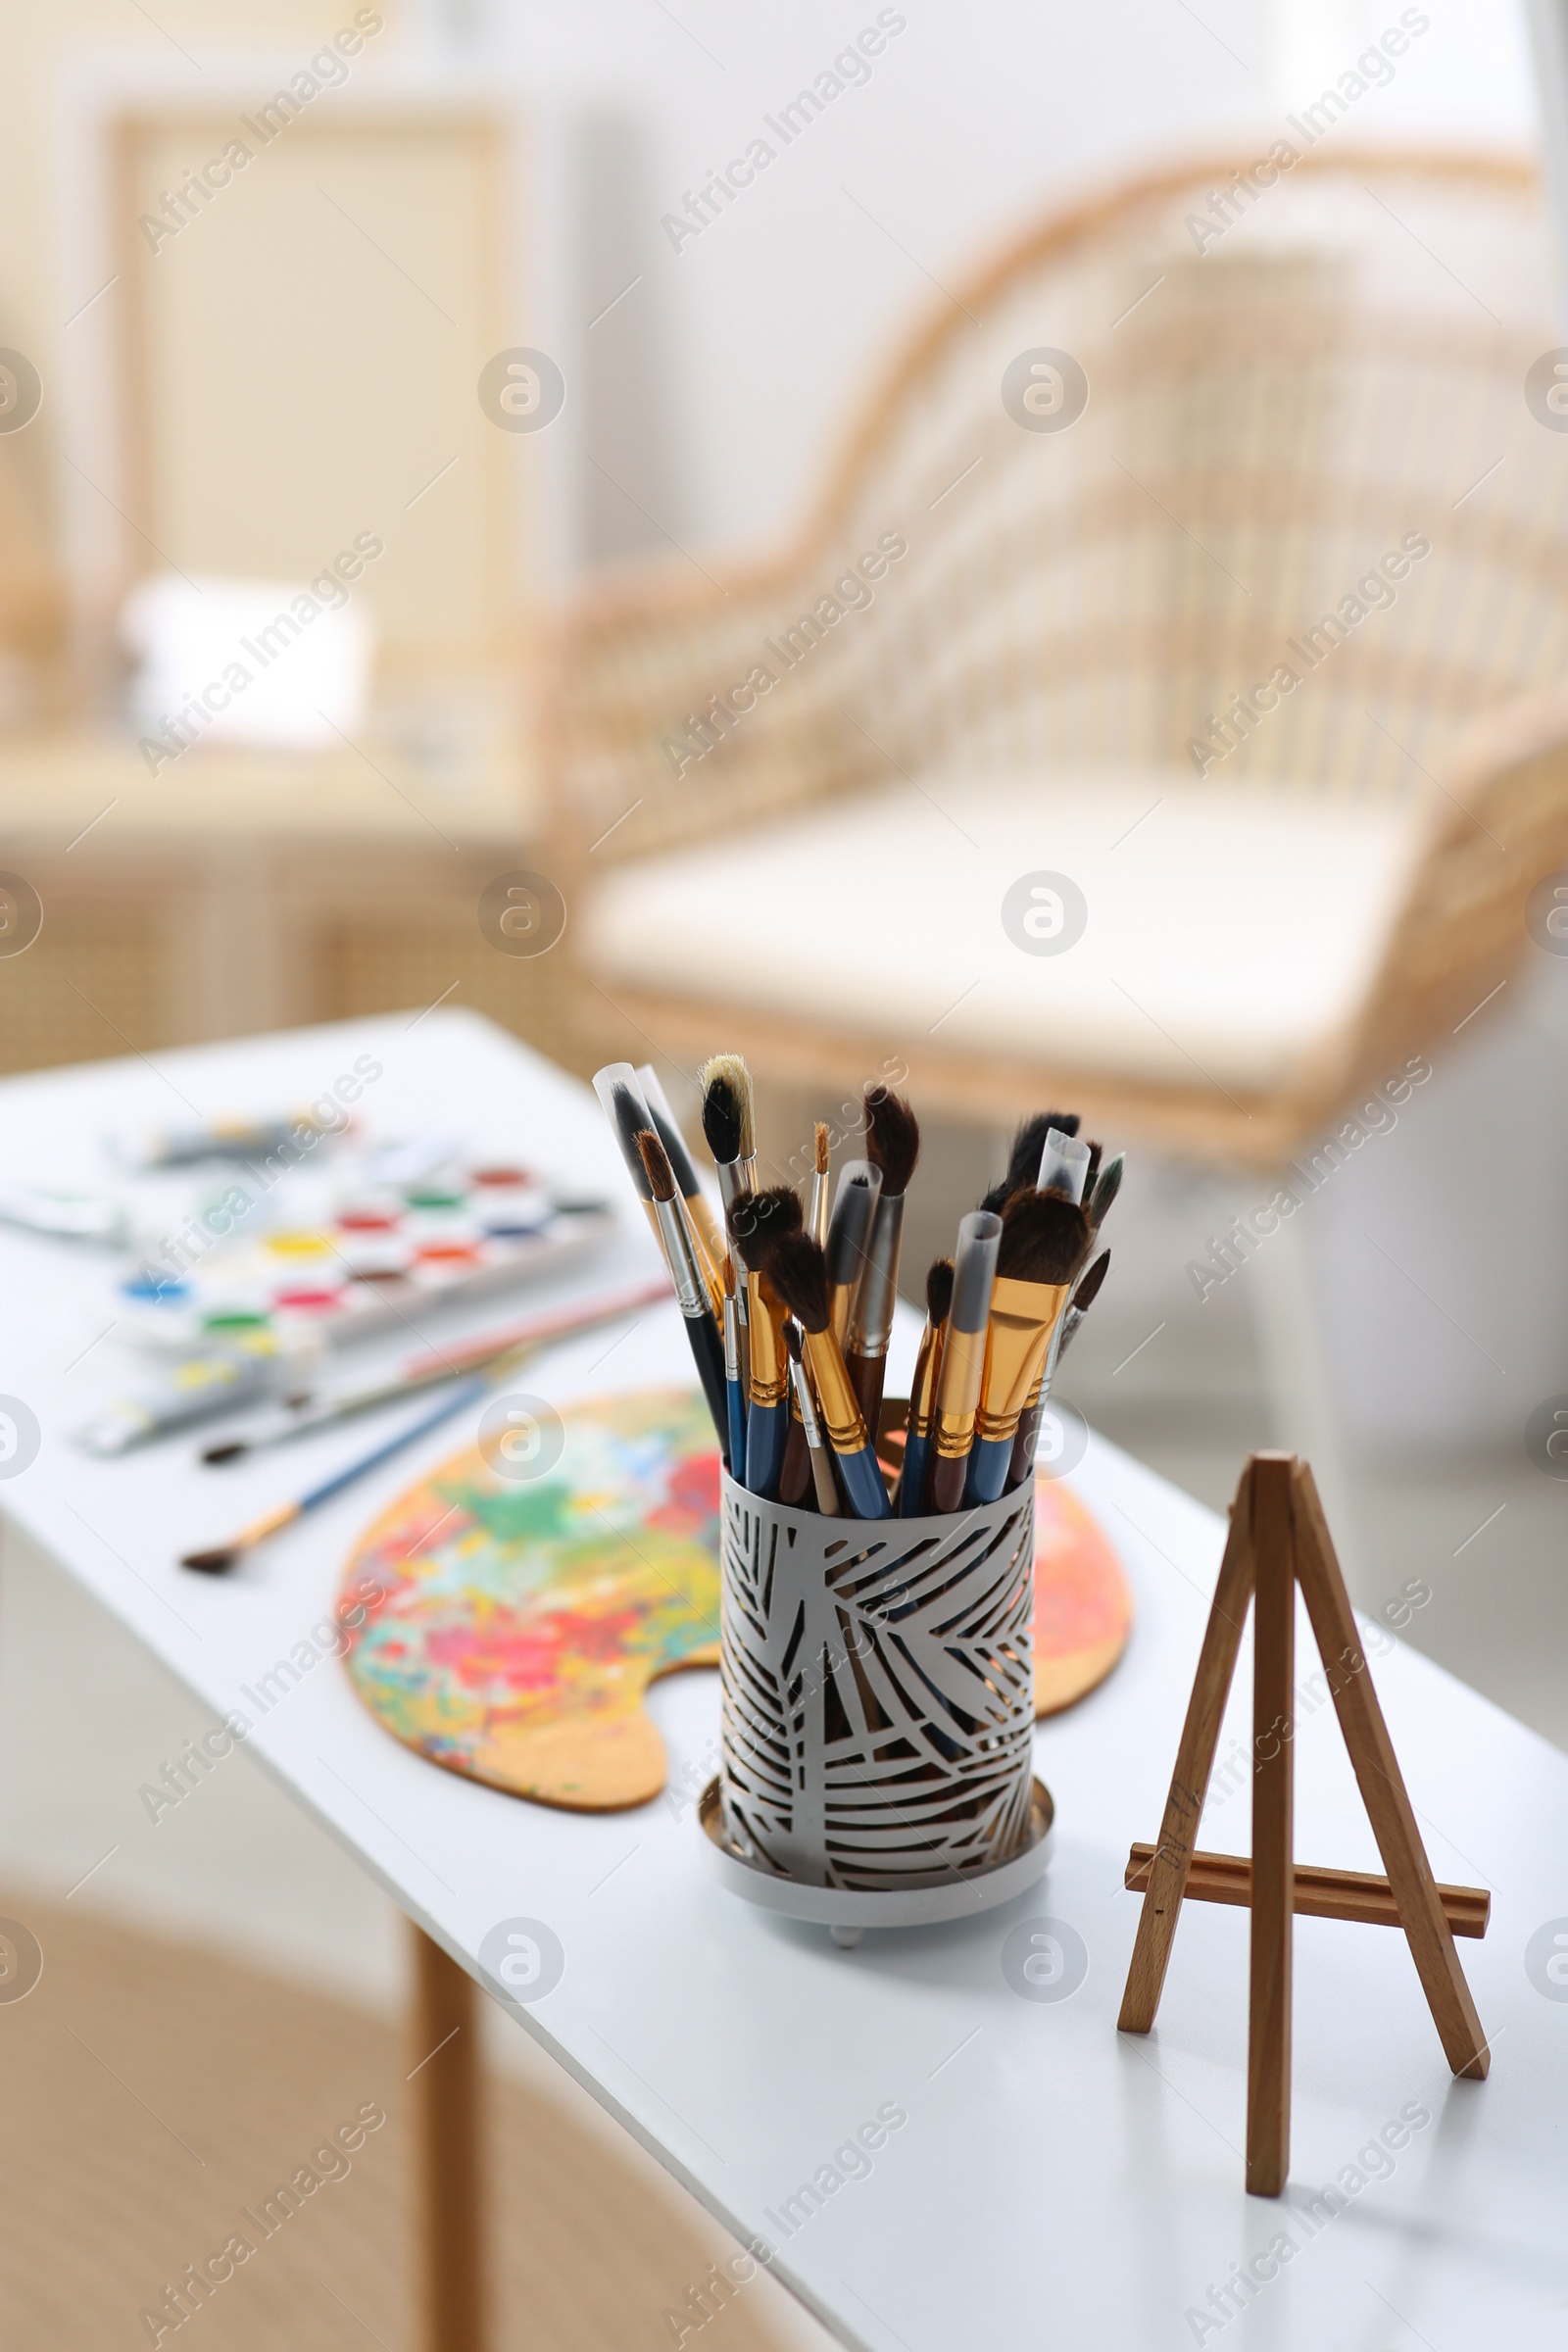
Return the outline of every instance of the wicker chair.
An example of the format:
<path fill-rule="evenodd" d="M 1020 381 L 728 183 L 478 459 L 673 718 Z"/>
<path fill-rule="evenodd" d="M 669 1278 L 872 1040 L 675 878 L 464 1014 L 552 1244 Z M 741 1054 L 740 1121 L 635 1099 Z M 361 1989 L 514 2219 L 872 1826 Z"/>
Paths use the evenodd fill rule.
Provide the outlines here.
<path fill-rule="evenodd" d="M 1447 1040 L 1529 954 L 1523 907 L 1533 884 L 1568 860 L 1568 440 L 1526 406 L 1525 374 L 1552 344 L 1543 204 L 1525 169 L 1465 158 L 1308 154 L 1246 200 L 1231 169 L 1171 173 L 1047 222 L 940 310 L 870 404 L 807 532 L 783 559 L 713 585 L 688 565 L 601 587 L 568 617 L 557 671 L 558 866 L 573 906 L 570 946 L 601 1008 L 682 1064 L 721 1043 L 779 1079 L 853 1088 L 896 1054 L 922 1106 L 995 1123 L 1066 1094 L 1101 1132 L 1272 1169 L 1406 1054 Z M 1071 954 L 1023 954 L 1002 922 L 1007 888 L 1036 871 L 1065 872 L 1084 889 L 1090 924 Z M 1004 375 L 1047 347 L 1080 363 L 1091 397 L 1070 430 L 1028 429 Z"/>

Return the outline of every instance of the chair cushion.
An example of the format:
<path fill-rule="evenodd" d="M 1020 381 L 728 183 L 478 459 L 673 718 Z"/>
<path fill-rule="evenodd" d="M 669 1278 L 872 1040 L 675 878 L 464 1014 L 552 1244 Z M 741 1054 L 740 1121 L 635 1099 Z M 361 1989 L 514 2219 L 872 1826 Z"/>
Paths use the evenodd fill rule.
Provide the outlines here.
<path fill-rule="evenodd" d="M 1273 1091 L 1331 1046 L 1355 1018 L 1371 988 L 1428 833 L 1424 802 L 1334 798 L 1299 787 L 1200 784 L 1175 771 L 1100 770 L 1043 780 L 935 773 L 744 835 L 612 870 L 579 916 L 587 959 L 609 986 L 713 1004 L 717 1043 L 725 1007 L 745 1007 L 844 1033 L 1187 1086 L 1202 1080 Z M 1069 876 L 1088 906 L 1083 935 L 1062 953 L 1033 953 L 1004 926 L 1004 900 L 1013 884 L 1042 871 Z M 1056 909 L 1044 900 L 1033 930 L 1050 940 Z"/>

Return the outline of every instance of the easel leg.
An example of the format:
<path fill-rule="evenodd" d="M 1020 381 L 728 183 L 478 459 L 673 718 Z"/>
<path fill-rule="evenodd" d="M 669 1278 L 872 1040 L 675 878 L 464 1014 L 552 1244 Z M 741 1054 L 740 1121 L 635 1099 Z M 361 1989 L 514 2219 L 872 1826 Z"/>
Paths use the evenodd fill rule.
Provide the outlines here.
<path fill-rule="evenodd" d="M 1292 1456 L 1262 1453 L 1254 1458 L 1254 1678 L 1247 2186 L 1250 2193 L 1274 2197 L 1283 2189 L 1289 2170 L 1293 1906 L 1293 1734 L 1296 1582 L 1292 1520 Z"/>
<path fill-rule="evenodd" d="M 1453 2073 L 1484 2080 L 1489 2068 L 1488 2043 L 1463 1973 L 1376 1693 L 1310 1469 L 1303 1464 L 1297 1475 L 1298 1571 L 1349 1755 L 1424 1990 L 1448 2062 Z"/>
<path fill-rule="evenodd" d="M 484 2311 L 478 2138 L 478 2063 L 475 1990 L 470 1979 L 436 1942 L 415 1927 L 412 2076 L 421 2259 L 421 2352 L 484 2352 Z"/>
<path fill-rule="evenodd" d="M 1153 2026 L 1189 1873 L 1189 1867 L 1251 1592 L 1251 1477 L 1242 1479 L 1233 1507 L 1230 1528 L 1142 1910 L 1118 2022 L 1118 2031 L 1147 2034 Z"/>

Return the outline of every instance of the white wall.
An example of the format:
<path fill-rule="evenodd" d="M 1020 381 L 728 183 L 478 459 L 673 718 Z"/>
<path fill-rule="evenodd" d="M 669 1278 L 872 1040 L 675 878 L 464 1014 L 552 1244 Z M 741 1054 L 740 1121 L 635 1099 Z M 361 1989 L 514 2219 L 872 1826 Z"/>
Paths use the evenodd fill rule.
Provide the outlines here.
<path fill-rule="evenodd" d="M 907 27 L 889 42 L 866 84 L 847 90 L 706 232 L 673 251 L 658 223 L 706 173 L 730 159 L 878 13 L 877 0 L 811 0 L 777 15 L 720 0 L 430 0 L 414 34 L 458 57 L 502 59 L 531 89 L 622 108 L 635 136 L 620 143 L 621 200 L 632 212 L 606 247 L 591 297 L 606 302 L 640 269 L 644 278 L 608 322 L 634 352 L 640 322 L 654 358 L 641 389 L 653 419 L 668 416 L 672 443 L 661 460 L 668 485 L 657 521 L 681 542 L 740 544 L 792 529 L 847 419 L 904 335 L 991 249 L 1058 199 L 1190 153 L 1230 152 L 1339 76 L 1384 25 L 1397 21 L 1402 0 L 1101 0 L 1092 8 L 1057 0 L 899 0 Z M 1518 0 L 1429 0 L 1430 29 L 1411 48 L 1392 85 L 1368 94 L 1347 125 L 1357 139 L 1525 145 L 1534 139 L 1534 106 Z M 632 539 L 658 536 L 626 516 Z"/>

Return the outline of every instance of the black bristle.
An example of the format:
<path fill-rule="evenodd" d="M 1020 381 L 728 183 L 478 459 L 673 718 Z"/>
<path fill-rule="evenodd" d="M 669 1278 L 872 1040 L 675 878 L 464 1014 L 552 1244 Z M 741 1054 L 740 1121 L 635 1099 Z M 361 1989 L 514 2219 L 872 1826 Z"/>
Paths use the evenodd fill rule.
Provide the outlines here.
<path fill-rule="evenodd" d="M 205 1464 L 214 1465 L 224 1463 L 240 1457 L 250 1449 L 249 1441 L 234 1440 L 208 1447 L 200 1457 Z"/>
<path fill-rule="evenodd" d="M 927 1274 L 925 1295 L 928 1318 L 934 1329 L 947 1321 L 951 1305 L 955 1275 L 953 1259 L 944 1257 L 934 1261 Z"/>
<path fill-rule="evenodd" d="M 901 1197 L 906 1193 L 918 1159 L 920 1144 L 919 1124 L 907 1099 L 891 1091 L 883 1084 L 866 1087 L 863 1102 L 866 1130 L 866 1157 L 882 1172 L 882 1199 Z"/>
<path fill-rule="evenodd" d="M 770 1253 L 767 1272 L 769 1282 L 788 1311 L 795 1316 L 808 1332 L 815 1334 L 827 1330 L 830 1320 L 829 1289 L 825 1254 L 811 1236 L 802 1231 L 782 1236 Z"/>
<path fill-rule="evenodd" d="M 1013 1141 L 1007 1164 L 1006 1183 L 1008 1192 L 1036 1184 L 1048 1131 L 1054 1129 L 1073 1139 L 1077 1136 L 1080 1124 L 1079 1115 L 1048 1110 L 1033 1115 L 1020 1124 Z"/>
<path fill-rule="evenodd" d="M 1011 1196 L 1003 1213 L 1003 1229 L 997 1266 L 998 1277 L 1054 1285 L 1067 1284 L 1085 1260 L 1092 1243 L 1092 1228 L 1083 1209 L 1060 1194 L 1037 1192 L 1026 1185 Z"/>
<path fill-rule="evenodd" d="M 794 1189 L 786 1184 L 738 1195 L 729 1207 L 726 1220 L 728 1234 L 746 1265 L 763 1270 L 777 1242 L 785 1235 L 801 1230 L 803 1219 L 802 1204 Z"/>
<path fill-rule="evenodd" d="M 650 1113 L 629 1088 L 617 1084 L 612 1091 L 613 1115 L 628 1170 L 641 1197 L 646 1200 L 654 1198 L 638 1145 L 639 1134 L 645 1130 Z"/>
<path fill-rule="evenodd" d="M 709 1082 L 704 1091 L 702 1116 L 705 1138 L 716 1165 L 731 1165 L 741 1156 L 740 1148 L 742 1129 L 741 1112 L 733 1090 L 725 1078 L 715 1077 Z"/>
<path fill-rule="evenodd" d="M 1081 1199 L 1086 1208 L 1091 1200 L 1100 1170 L 1102 1159 L 1102 1147 L 1099 1142 L 1090 1141 L 1088 1148 L 1089 1156 L 1085 1164 L 1085 1176 Z"/>

